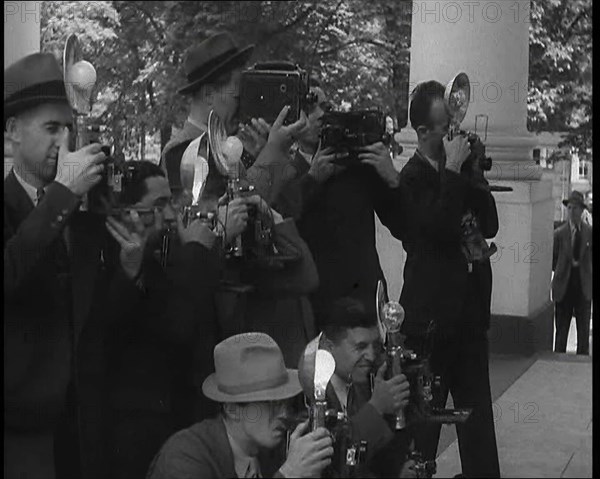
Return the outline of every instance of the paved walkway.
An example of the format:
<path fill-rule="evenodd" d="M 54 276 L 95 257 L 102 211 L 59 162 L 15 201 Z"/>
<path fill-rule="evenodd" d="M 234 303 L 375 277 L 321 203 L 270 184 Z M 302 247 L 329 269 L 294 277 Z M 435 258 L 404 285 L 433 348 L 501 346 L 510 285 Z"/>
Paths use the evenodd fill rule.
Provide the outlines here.
<path fill-rule="evenodd" d="M 530 359 L 534 363 L 496 399 L 494 392 L 498 392 L 499 380 L 509 381 L 512 374 L 509 370 L 517 371 L 525 365 L 525 359 L 498 357 L 492 357 L 490 368 L 496 425 L 496 432 L 502 477 L 592 477 L 592 357 L 583 357 L 572 354 L 559 354 L 549 353 Z M 453 440 L 447 448 L 442 449 L 437 459 L 438 472 L 435 477 L 452 477 L 461 471 L 457 440 Z M 455 438 L 454 427 L 444 426 L 446 433 L 451 430 Z"/>

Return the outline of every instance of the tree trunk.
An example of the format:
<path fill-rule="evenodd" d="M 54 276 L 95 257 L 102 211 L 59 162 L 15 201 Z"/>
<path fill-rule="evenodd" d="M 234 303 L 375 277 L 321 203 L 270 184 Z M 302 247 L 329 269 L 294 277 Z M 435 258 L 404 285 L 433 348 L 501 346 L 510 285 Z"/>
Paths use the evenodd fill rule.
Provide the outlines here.
<path fill-rule="evenodd" d="M 169 124 L 163 125 L 160 130 L 160 145 L 161 155 L 164 150 L 164 149 L 171 138 L 172 134 L 172 126 L 169 122 Z"/>
<path fill-rule="evenodd" d="M 140 155 L 140 159 L 141 161 L 145 161 L 145 156 L 146 136 L 146 129 L 144 124 L 142 124 L 140 128 L 140 146 L 141 150 Z"/>

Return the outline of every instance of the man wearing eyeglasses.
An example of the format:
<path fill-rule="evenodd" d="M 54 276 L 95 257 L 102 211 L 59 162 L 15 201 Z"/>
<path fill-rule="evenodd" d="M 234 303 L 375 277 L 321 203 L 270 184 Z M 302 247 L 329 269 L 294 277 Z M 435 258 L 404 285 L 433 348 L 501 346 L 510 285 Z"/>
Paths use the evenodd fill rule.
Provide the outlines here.
<path fill-rule="evenodd" d="M 115 478 L 143 477 L 152 458 L 166 439 L 176 430 L 189 425 L 200 415 L 209 415 L 213 405 L 196 394 L 196 387 L 212 370 L 211 351 L 217 341 L 217 327 L 213 309 L 212 296 L 219 277 L 219 259 L 214 246 L 217 235 L 207 225 L 196 219 L 184 227 L 178 206 L 173 202 L 168 181 L 163 170 L 149 161 L 133 162 L 131 180 L 124 184 L 121 200 L 126 206 L 120 216 L 107 217 L 106 227 L 119 246 L 120 265 L 131 279 L 128 304 L 122 304 L 117 316 L 113 317 L 106 333 L 108 346 L 107 357 L 108 403 L 111 414 L 108 436 L 110 463 L 108 476 Z M 230 234 L 243 230 L 245 225 L 243 210 L 241 215 L 232 215 L 237 221 L 229 224 Z M 164 234 L 168 228 L 176 232 L 167 255 L 161 247 Z"/>

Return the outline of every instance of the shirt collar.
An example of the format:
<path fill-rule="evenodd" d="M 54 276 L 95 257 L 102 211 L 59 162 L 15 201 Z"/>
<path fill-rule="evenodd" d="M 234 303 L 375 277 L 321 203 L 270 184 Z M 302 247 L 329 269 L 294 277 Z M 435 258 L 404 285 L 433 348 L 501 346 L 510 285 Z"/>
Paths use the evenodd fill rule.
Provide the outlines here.
<path fill-rule="evenodd" d="M 260 476 L 260 469 L 257 457 L 250 456 L 246 454 L 235 440 L 230 434 L 228 428 L 227 423 L 224 421 L 228 439 L 232 450 L 234 461 L 234 467 L 236 474 L 239 478 L 244 478 L 249 468 L 253 465 Z"/>
<path fill-rule="evenodd" d="M 570 230 L 572 234 L 576 231 L 577 227 L 576 224 L 569 219 Z"/>
<path fill-rule="evenodd" d="M 28 183 L 18 174 L 16 169 L 12 169 L 17 180 L 21 185 L 34 205 L 37 206 L 37 189 L 33 186 Z M 45 192 L 47 187 L 44 187 Z"/>
<path fill-rule="evenodd" d="M 437 171 L 439 171 L 439 163 L 426 155 L 421 151 L 417 149 L 417 153 L 425 160 Z"/>
<path fill-rule="evenodd" d="M 350 383 L 342 378 L 335 373 L 331 378 L 331 384 L 342 407 L 344 411 L 347 409 L 347 404 L 348 392 L 350 387 Z"/>

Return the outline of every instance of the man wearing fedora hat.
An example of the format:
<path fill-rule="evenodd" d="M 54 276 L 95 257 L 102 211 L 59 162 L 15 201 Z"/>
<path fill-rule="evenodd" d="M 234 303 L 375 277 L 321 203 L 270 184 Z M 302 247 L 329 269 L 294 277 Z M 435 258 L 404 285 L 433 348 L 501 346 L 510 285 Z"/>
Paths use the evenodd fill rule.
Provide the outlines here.
<path fill-rule="evenodd" d="M 592 228 L 582 220 L 582 213 L 587 208 L 582 193 L 574 190 L 567 200 L 562 200 L 568 211 L 568 221 L 554 231 L 553 257 L 553 267 L 554 275 L 552 285 L 553 299 L 555 303 L 555 321 L 556 325 L 555 352 L 565 352 L 571 320 L 574 314 L 576 319 L 577 333 L 577 354 L 588 355 L 592 292 Z"/>
<path fill-rule="evenodd" d="M 89 409 L 81 404 L 81 394 L 84 389 L 96 400 L 99 396 L 92 392 L 94 385 L 91 349 L 93 341 L 86 331 L 104 316 L 108 275 L 104 274 L 102 258 L 108 235 L 102 221 L 90 213 L 78 212 L 82 197 L 101 179 L 105 157 L 98 145 L 89 145 L 75 152 L 69 152 L 68 142 L 72 116 L 60 66 L 51 54 L 37 53 L 25 57 L 8 67 L 4 75 L 4 112 L 5 132 L 13 149 L 14 165 L 4 181 L 4 194 L 5 430 L 5 477 L 53 477 L 57 474 L 87 477 L 86 473 L 69 469 L 79 469 L 77 435 L 82 442 L 87 432 L 77 422 L 80 414 L 94 414 L 94 424 L 102 423 L 97 415 L 101 409 L 95 401 Z M 114 281 L 129 281 L 124 272 L 113 277 Z M 95 445 L 93 453 L 95 458 L 101 449 Z"/>
<path fill-rule="evenodd" d="M 286 369 L 281 351 L 273 339 L 262 333 L 245 333 L 228 338 L 217 345 L 214 351 L 215 372 L 204 381 L 203 391 L 206 396 L 222 404 L 222 412 L 217 418 L 205 420 L 175 434 L 168 440 L 155 458 L 148 471 L 147 479 L 176 479 L 210 477 L 218 478 L 237 477 L 319 477 L 322 470 L 329 465 L 333 452 L 332 441 L 327 430 L 321 428 L 307 434 L 308 421 L 299 425 L 291 435 L 287 458 L 277 457 L 277 452 L 283 444 L 290 421 L 290 401 L 302 391 L 297 370 Z"/>
<path fill-rule="evenodd" d="M 182 189 L 180 178 L 180 165 L 183 154 L 190 143 L 208 129 L 208 116 L 213 109 L 224 125 L 229 135 L 235 134 L 238 127 L 237 117 L 239 105 L 239 86 L 242 69 L 249 59 L 254 49 L 254 44 L 240 49 L 229 33 L 218 33 L 189 49 L 184 60 L 184 69 L 187 82 L 177 93 L 190 97 L 190 113 L 182 128 L 175 137 L 168 142 L 162 153 L 161 164 L 167 172 L 170 184 L 175 193 L 179 193 Z M 274 123 L 270 130 L 264 121 L 256 120 L 252 129 L 259 146 L 247 143 L 252 136 L 248 134 L 240 135 L 247 152 L 251 151 L 258 156 L 247 172 L 242 166 L 242 176 L 246 175 L 253 184 L 258 194 L 270 203 L 272 187 L 279 183 L 282 177 L 287 152 L 292 143 L 293 137 L 306 125 L 303 117 L 292 125 L 284 126 L 283 121 Z M 257 137 L 257 131 L 269 138 L 264 145 L 264 138 Z"/>

